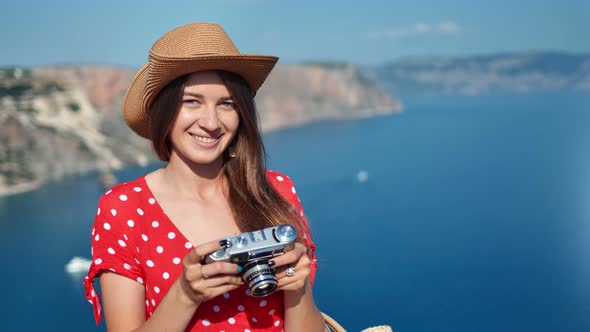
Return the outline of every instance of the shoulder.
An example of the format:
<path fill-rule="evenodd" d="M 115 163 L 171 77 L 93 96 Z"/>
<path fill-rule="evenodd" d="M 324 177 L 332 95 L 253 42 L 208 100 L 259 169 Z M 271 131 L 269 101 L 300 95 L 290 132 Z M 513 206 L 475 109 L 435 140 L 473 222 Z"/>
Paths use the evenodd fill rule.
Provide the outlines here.
<path fill-rule="evenodd" d="M 272 170 L 267 170 L 266 173 L 267 178 L 271 184 L 277 190 L 281 191 L 285 189 L 290 190 L 294 186 L 293 182 L 290 177 L 282 173 Z"/>
<path fill-rule="evenodd" d="M 299 205 L 299 199 L 292 179 L 288 176 L 279 172 L 271 170 L 267 170 L 266 175 L 270 183 L 278 193 L 291 203 L 295 205 Z"/>
<path fill-rule="evenodd" d="M 112 187 L 102 194 L 99 199 L 99 208 L 125 208 L 131 206 L 137 206 L 140 202 L 143 196 L 148 189 L 145 183 L 144 176 L 142 176 L 133 180 L 121 183 Z"/>

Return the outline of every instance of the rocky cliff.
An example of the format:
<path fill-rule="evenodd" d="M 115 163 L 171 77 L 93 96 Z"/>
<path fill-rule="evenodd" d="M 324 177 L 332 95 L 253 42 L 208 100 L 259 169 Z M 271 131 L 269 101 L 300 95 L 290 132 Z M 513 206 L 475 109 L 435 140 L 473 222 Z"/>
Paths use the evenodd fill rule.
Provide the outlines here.
<path fill-rule="evenodd" d="M 58 66 L 38 68 L 0 68 L 0 196 L 32 189 L 51 179 L 59 179 L 65 175 L 93 171 L 107 172 L 129 165 L 145 165 L 154 158 L 148 141 L 138 137 L 127 128 L 120 114 L 120 107 L 126 88 L 134 73 L 132 69 L 102 66 Z M 273 130 L 326 119 L 347 119 L 401 112 L 400 103 L 381 92 L 376 85 L 353 65 L 339 64 L 307 64 L 303 65 L 279 65 L 256 98 L 263 130 Z"/>
<path fill-rule="evenodd" d="M 369 69 L 385 90 L 398 96 L 434 94 L 477 95 L 495 93 L 518 93 L 564 91 L 590 91 L 590 55 L 549 52 L 529 52 L 527 53 L 510 53 L 491 55 L 459 57 L 427 57 L 402 59 Z"/>

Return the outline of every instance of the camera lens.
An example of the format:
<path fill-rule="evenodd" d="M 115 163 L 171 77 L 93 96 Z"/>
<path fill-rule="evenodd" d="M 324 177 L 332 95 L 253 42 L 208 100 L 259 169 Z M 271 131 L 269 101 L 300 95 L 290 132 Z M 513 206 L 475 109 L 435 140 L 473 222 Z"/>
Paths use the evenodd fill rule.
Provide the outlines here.
<path fill-rule="evenodd" d="M 245 282 L 248 283 L 252 296 L 259 297 L 267 296 L 268 295 L 275 291 L 278 286 L 277 280 L 273 270 L 268 265 L 268 261 L 264 260 L 257 261 L 253 261 L 249 262 L 244 266 L 242 275 Z"/>

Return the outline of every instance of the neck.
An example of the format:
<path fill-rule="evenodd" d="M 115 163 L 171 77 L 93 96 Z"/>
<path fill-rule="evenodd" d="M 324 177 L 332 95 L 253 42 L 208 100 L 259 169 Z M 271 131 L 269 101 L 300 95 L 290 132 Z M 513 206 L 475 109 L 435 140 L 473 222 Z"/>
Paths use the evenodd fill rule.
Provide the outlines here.
<path fill-rule="evenodd" d="M 225 195 L 227 186 L 223 166 L 222 159 L 210 164 L 196 164 L 188 161 L 173 152 L 167 165 L 163 170 L 162 174 L 167 186 L 173 190 L 175 195 L 201 200 L 207 200 L 213 197 L 218 197 L 219 193 Z"/>

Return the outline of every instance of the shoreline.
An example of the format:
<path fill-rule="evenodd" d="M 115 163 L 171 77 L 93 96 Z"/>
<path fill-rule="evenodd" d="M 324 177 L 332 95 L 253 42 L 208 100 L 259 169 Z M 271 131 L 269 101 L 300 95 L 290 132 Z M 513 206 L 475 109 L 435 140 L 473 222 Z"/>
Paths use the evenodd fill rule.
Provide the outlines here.
<path fill-rule="evenodd" d="M 41 187 L 42 183 L 39 180 L 29 181 L 30 182 L 21 183 L 5 187 L 0 185 L 0 198 L 3 197 L 10 196 L 32 191 L 37 189 Z"/>

